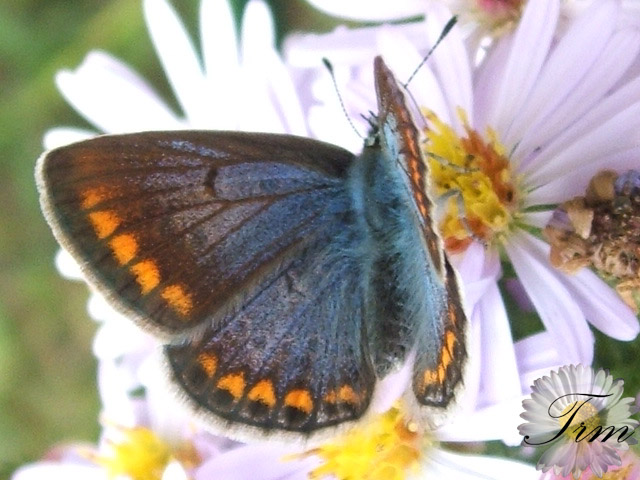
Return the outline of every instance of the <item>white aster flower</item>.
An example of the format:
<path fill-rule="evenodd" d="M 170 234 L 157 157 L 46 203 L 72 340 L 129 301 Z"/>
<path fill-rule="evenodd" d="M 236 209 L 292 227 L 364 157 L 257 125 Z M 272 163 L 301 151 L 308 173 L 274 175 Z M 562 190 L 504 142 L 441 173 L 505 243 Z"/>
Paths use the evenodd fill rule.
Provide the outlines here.
<path fill-rule="evenodd" d="M 242 24 L 241 42 L 234 30 L 233 17 L 226 1 L 204 0 L 200 3 L 201 57 L 196 51 L 187 32 L 170 5 L 164 0 L 144 0 L 144 13 L 154 46 L 182 111 L 177 114 L 160 98 L 149 84 L 127 65 L 106 53 L 98 51 L 89 53 L 82 64 L 74 71 L 60 71 L 56 77 L 56 82 L 65 99 L 100 132 L 112 133 L 193 128 L 260 131 L 306 135 L 304 118 L 294 85 L 276 50 L 273 22 L 264 3 L 258 0 L 248 2 Z M 51 148 L 84 139 L 97 133 L 74 128 L 56 128 L 45 134 L 45 147 Z"/>
<path fill-rule="evenodd" d="M 620 4 L 614 0 L 596 1 L 570 24 L 561 39 L 555 39 L 560 10 L 560 0 L 540 0 L 528 4 L 517 30 L 499 40 L 480 67 L 475 69 L 458 28 L 454 28 L 409 86 L 416 103 L 425 110 L 429 141 L 425 144 L 430 161 L 434 189 L 439 198 L 447 198 L 440 227 L 450 252 L 462 252 L 480 238 L 488 253 L 479 257 L 475 251 L 465 251 L 476 258 L 464 261 L 482 264 L 488 270 L 499 270 L 499 252 L 507 254 L 530 300 L 538 312 L 549 336 L 536 338 L 550 341 L 563 363 L 592 363 L 594 339 L 587 322 L 611 337 L 631 341 L 638 333 L 638 319 L 610 287 L 587 268 L 570 277 L 557 271 L 549 264 L 549 246 L 532 232 L 544 227 L 552 213 L 547 207 L 583 192 L 590 178 L 602 168 L 625 170 L 637 166 L 640 155 L 640 80 L 630 69 L 640 50 L 640 33 L 634 28 L 619 28 Z M 370 63 L 375 54 L 381 53 L 399 79 L 408 79 L 426 51 L 422 44 L 412 45 L 417 25 L 382 27 L 353 32 L 340 30 L 324 38 L 315 36 L 313 50 L 303 36 L 287 42 L 288 56 L 295 63 L 327 46 L 332 48 L 323 54 L 335 62 L 336 78 L 349 113 L 363 132 L 366 126 L 356 118 L 375 104 Z M 336 102 L 320 102 L 310 112 L 311 129 L 329 136 L 342 115 Z M 422 25 L 425 41 L 434 42 L 452 13 L 435 4 Z M 321 77 L 313 87 L 315 94 L 331 88 L 328 79 Z M 359 36 L 359 49 L 350 56 L 347 39 Z M 355 143 L 337 135 L 333 139 L 352 149 Z M 494 347 L 489 340 L 482 346 L 490 351 Z M 464 215 L 457 210 L 463 200 Z"/>
<path fill-rule="evenodd" d="M 623 383 L 621 379 L 616 380 L 602 369 L 595 372 L 589 367 L 570 365 L 534 381 L 531 398 L 523 401 L 524 412 L 520 416 L 528 422 L 517 427 L 524 438 L 524 443 L 544 449 L 537 466 L 545 472 L 553 468 L 556 475 L 568 476 L 570 472 L 576 480 L 588 468 L 600 478 L 610 465 L 621 466 L 620 452 L 628 450 L 633 432 L 639 423 L 629 417 L 635 412 L 634 405 L 635 399 L 631 397 L 623 398 Z"/>

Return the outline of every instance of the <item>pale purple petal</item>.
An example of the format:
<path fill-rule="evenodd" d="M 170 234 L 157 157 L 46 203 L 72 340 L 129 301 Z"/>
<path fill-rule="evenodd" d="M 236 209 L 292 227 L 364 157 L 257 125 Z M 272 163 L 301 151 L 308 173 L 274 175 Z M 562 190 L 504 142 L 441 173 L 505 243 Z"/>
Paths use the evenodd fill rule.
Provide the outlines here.
<path fill-rule="evenodd" d="M 521 375 L 521 384 L 529 391 L 529 387 L 537 379 L 549 374 L 551 370 L 556 369 L 567 363 L 560 355 L 553 338 L 549 332 L 544 331 L 539 333 L 529 336 L 516 342 L 515 347 L 519 370 Z"/>
<path fill-rule="evenodd" d="M 527 99 L 506 132 L 501 130 L 503 135 L 501 139 L 506 145 L 517 145 L 525 133 L 532 130 L 537 133 L 536 124 L 545 120 L 547 116 L 555 110 L 578 85 L 585 81 L 585 76 L 599 57 L 612 34 L 617 14 L 617 5 L 612 0 L 603 0 L 593 3 L 592 8 L 572 23 L 568 31 L 552 52 L 537 78 L 530 94 L 522 93 Z M 562 111 L 566 111 L 571 105 L 562 105 Z M 529 40 L 536 48 L 538 42 Z M 526 51 L 520 54 L 527 55 Z"/>
<path fill-rule="evenodd" d="M 481 128 L 490 124 L 497 132 L 506 132 L 513 120 L 518 114 L 538 79 L 539 72 L 546 58 L 549 47 L 554 34 L 559 9 L 558 0 L 539 0 L 535 2 L 528 2 L 513 41 L 506 65 L 500 65 L 500 71 L 487 72 L 485 79 L 486 83 L 478 88 L 485 94 L 489 94 L 492 101 L 483 111 L 484 118 L 480 118 Z"/>
<path fill-rule="evenodd" d="M 584 268 L 575 274 L 561 277 L 563 282 L 573 294 L 574 299 L 578 302 L 589 322 L 609 337 L 627 341 L 635 339 L 640 330 L 636 315 L 622 300 L 612 288 L 590 270 Z"/>
<path fill-rule="evenodd" d="M 537 160 L 535 168 L 531 168 L 527 173 L 526 182 L 528 186 L 536 186 L 565 177 L 571 182 L 575 182 L 573 172 L 580 169 L 584 165 L 599 161 L 603 158 L 618 152 L 637 146 L 640 142 L 640 101 L 624 109 L 611 118 L 604 120 L 601 124 L 591 131 L 584 131 L 580 137 L 576 138 L 553 158 L 545 163 Z"/>
<path fill-rule="evenodd" d="M 202 96 L 206 91 L 206 84 L 200 60 L 186 30 L 178 18 L 172 6 L 164 0 L 145 0 L 143 3 L 146 22 L 157 54 L 163 66 L 165 73 L 182 108 L 185 115 L 193 126 L 207 125 L 208 116 L 212 113 L 203 107 Z"/>
<path fill-rule="evenodd" d="M 395 402 L 400 398 L 410 385 L 413 372 L 414 355 L 412 353 L 399 370 L 384 377 L 376 387 L 373 398 L 371 403 L 371 407 L 374 412 L 383 413 L 392 408 Z"/>
<path fill-rule="evenodd" d="M 590 163 L 573 170 L 570 175 L 563 175 L 530 192 L 525 198 L 526 206 L 539 205 L 544 205 L 552 203 L 560 203 L 574 197 L 583 195 L 591 179 L 600 171 L 606 169 L 621 172 L 638 168 L 640 156 L 640 147 L 633 147 L 622 151 L 603 156 L 598 159 L 593 159 Z M 546 224 L 529 223 L 543 228 Z M 527 213 L 525 222 L 529 224 Z"/>
<path fill-rule="evenodd" d="M 228 480 L 275 480 L 292 479 L 307 480 L 309 472 L 318 464 L 318 460 L 310 458 L 299 460 L 286 460 L 294 452 L 290 446 L 282 446 L 274 444 L 255 444 L 234 449 L 211 459 L 197 467 L 192 473 L 195 480 L 223 479 Z"/>
<path fill-rule="evenodd" d="M 377 37 L 380 52 L 390 68 L 401 82 L 406 81 L 423 59 L 422 55 L 408 37 L 399 35 L 391 29 L 382 29 Z M 422 66 L 415 75 L 408 87 L 409 92 L 413 94 L 419 106 L 427 108 L 435 113 L 444 122 L 452 122 L 451 111 L 445 98 L 441 83 L 432 69 L 434 63 L 430 60 L 426 65 Z M 403 55 L 396 55 L 398 51 L 403 51 Z"/>
<path fill-rule="evenodd" d="M 525 232 L 521 231 L 512 235 L 505 247 L 510 259 L 519 278 L 540 315 L 542 321 L 546 328 L 552 335 L 557 349 L 561 352 L 568 363 L 582 363 L 590 366 L 593 358 L 593 336 L 585 320 L 584 314 L 561 281 L 558 277 L 560 273 L 552 269 L 548 260 L 548 246 L 536 238 Z"/>
<path fill-rule="evenodd" d="M 553 210 L 548 210 L 546 211 L 528 212 L 523 215 L 523 223 L 540 228 L 544 228 L 548 223 L 553 215 Z M 538 205 L 540 203 L 534 203 L 530 197 L 532 195 L 527 195 L 525 202 L 526 206 L 534 205 Z M 553 201 L 546 198 L 540 199 L 546 204 L 553 203 Z M 565 199 L 569 198 L 571 197 L 566 196 Z"/>
<path fill-rule="evenodd" d="M 453 120 L 452 125 L 458 132 L 462 131 L 456 109 L 461 108 L 465 111 L 469 118 L 473 118 L 473 111 L 471 67 L 469 63 L 469 56 L 459 27 L 453 27 L 433 53 L 433 63 L 444 91 L 451 109 L 450 116 Z M 451 12 L 443 5 L 439 3 L 431 3 L 426 20 L 428 37 L 432 46 L 441 34 L 443 28 L 452 16 Z M 426 106 L 430 108 L 427 102 Z"/>
<path fill-rule="evenodd" d="M 600 102 L 549 144 L 543 147 L 533 162 L 527 166 L 528 172 L 526 180 L 527 185 L 538 187 L 548 182 L 552 182 L 564 177 L 567 172 L 578 173 L 586 166 L 592 163 L 600 162 L 605 158 L 637 147 L 638 143 L 633 135 L 629 139 L 627 130 L 635 128 L 637 124 L 633 116 L 640 101 L 640 78 L 635 78 Z M 574 159 L 574 155 L 582 154 L 575 145 L 589 153 L 589 146 L 584 145 L 593 135 L 598 135 L 598 155 L 589 155 L 585 158 Z M 568 149 L 574 150 L 568 158 L 566 153 Z M 571 168 L 577 164 L 581 168 Z"/>
<path fill-rule="evenodd" d="M 83 116 L 101 130 L 108 133 L 119 133 L 146 130 L 171 129 L 181 128 L 181 124 L 174 115 L 146 82 L 128 67 L 106 53 L 94 51 L 89 53 L 81 65 L 74 71 L 62 70 L 56 76 L 56 84 L 67 101 Z"/>
<path fill-rule="evenodd" d="M 331 15 L 354 20 L 367 21 L 387 21 L 400 19 L 424 14 L 425 4 L 424 0 L 398 0 L 391 2 L 387 0 L 307 0 L 317 8 Z"/>
<path fill-rule="evenodd" d="M 533 124 L 528 124 L 522 132 L 522 137 L 516 148 L 516 152 L 521 152 L 524 156 L 528 152 L 532 152 L 539 146 L 545 145 L 567 126 L 572 124 L 601 100 L 603 96 L 609 92 L 627 70 L 637 55 L 640 49 L 639 32 L 628 30 L 614 34 L 595 62 L 589 67 L 582 78 L 573 85 L 559 107 Z M 557 89 L 558 82 L 554 80 L 554 86 L 549 88 L 549 95 L 559 100 Z M 577 57 L 574 53 L 568 51 L 567 57 Z M 580 50 L 592 50 L 591 42 L 588 47 Z M 565 85 L 565 76 L 559 85 Z M 590 31 L 589 43 L 593 34 Z M 600 26 L 594 30 L 600 32 Z M 544 97 L 544 92 L 539 93 Z"/>
<path fill-rule="evenodd" d="M 510 398 L 521 393 L 520 377 L 517 366 L 516 357 L 509 321 L 498 286 L 495 282 L 485 293 L 476 306 L 476 312 L 481 320 L 480 341 L 482 346 L 480 350 L 482 357 L 482 380 L 479 401 L 480 407 L 495 403 L 505 398 Z"/>

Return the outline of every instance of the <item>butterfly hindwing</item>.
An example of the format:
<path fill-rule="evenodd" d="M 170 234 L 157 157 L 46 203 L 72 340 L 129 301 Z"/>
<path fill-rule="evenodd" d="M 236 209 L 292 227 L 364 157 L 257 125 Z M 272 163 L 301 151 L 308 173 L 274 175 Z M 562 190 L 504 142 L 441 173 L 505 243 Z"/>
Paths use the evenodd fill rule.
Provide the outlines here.
<path fill-rule="evenodd" d="M 396 276 L 405 280 L 409 284 L 399 290 L 392 310 L 405 313 L 395 318 L 388 317 L 386 328 L 390 331 L 405 332 L 414 339 L 413 393 L 419 404 L 444 411 L 449 407 L 463 380 L 463 372 L 467 359 L 466 344 L 467 319 L 463 307 L 457 276 L 445 253 L 443 245 L 434 225 L 434 207 L 429 195 L 428 167 L 422 149 L 422 137 L 405 102 L 405 96 L 391 72 L 378 56 L 374 64 L 379 110 L 378 125 L 382 153 L 397 164 L 402 179 L 408 213 L 402 216 L 402 233 L 392 239 L 390 251 L 404 251 L 395 261 Z M 403 339 L 399 336 L 395 344 L 402 344 Z"/>
<path fill-rule="evenodd" d="M 124 312 L 146 327 L 165 334 L 187 331 L 239 304 L 283 256 L 303 247 L 315 229 L 326 220 L 333 198 L 344 189 L 344 178 L 352 159 L 351 154 L 336 147 L 303 138 L 226 132 L 154 132 L 150 133 L 100 137 L 49 152 L 39 163 L 38 178 L 43 208 L 59 241 L 79 259 L 89 278 Z"/>
<path fill-rule="evenodd" d="M 361 243 L 357 232 L 339 218 L 335 218 L 317 229 L 314 242 L 281 266 L 239 310 L 220 321 L 220 328 L 208 328 L 203 335 L 164 348 L 176 381 L 188 395 L 189 404 L 197 410 L 212 411 L 227 422 L 221 425 L 230 430 L 233 422 L 245 424 L 261 433 L 284 431 L 308 434 L 360 418 L 368 408 L 376 379 L 367 346 L 362 283 L 362 262 L 353 246 Z"/>

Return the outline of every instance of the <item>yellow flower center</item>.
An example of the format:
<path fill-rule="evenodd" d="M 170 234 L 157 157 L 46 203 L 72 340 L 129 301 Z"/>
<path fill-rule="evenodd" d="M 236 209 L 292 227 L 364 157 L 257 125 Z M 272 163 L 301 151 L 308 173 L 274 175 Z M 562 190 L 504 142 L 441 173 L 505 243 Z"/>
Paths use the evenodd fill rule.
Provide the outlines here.
<path fill-rule="evenodd" d="M 569 439 L 575 441 L 578 436 L 583 440 L 595 428 L 601 424 L 597 408 L 588 402 L 582 401 L 577 401 L 568 405 L 564 408 L 558 421 L 561 427 L 566 424 L 567 421 L 571 416 L 574 409 L 578 409 L 564 433 Z M 580 425 L 584 422 L 584 428 Z"/>
<path fill-rule="evenodd" d="M 496 133 L 488 128 L 484 137 L 469 126 L 465 113 L 461 109 L 458 113 L 463 123 L 465 134 L 460 136 L 448 125 L 444 123 L 431 111 L 426 111 L 425 116 L 430 122 L 430 128 L 426 130 L 427 141 L 424 148 L 428 159 L 431 176 L 432 189 L 437 198 L 446 199 L 440 228 L 447 250 L 453 253 L 463 252 L 473 240 L 477 239 L 486 244 L 503 239 L 518 218 L 518 212 L 521 202 L 514 177 L 504 147 L 500 142 Z"/>
<path fill-rule="evenodd" d="M 120 429 L 121 438 L 116 441 L 108 440 L 109 452 L 103 455 L 98 455 L 93 459 L 106 469 L 108 478 L 113 479 L 124 476 L 134 480 L 161 480 L 167 466 L 173 460 L 177 460 L 185 467 L 191 467 L 198 463 L 198 456 L 193 446 L 189 445 L 176 451 L 149 429 L 141 427 Z"/>
<path fill-rule="evenodd" d="M 432 442 L 419 432 L 416 424 L 411 421 L 407 422 L 399 407 L 394 407 L 366 424 L 338 437 L 333 441 L 308 452 L 323 459 L 324 463 L 311 472 L 310 479 L 322 478 L 326 475 L 332 475 L 341 480 L 404 480 L 407 474 L 417 470 L 423 449 Z"/>

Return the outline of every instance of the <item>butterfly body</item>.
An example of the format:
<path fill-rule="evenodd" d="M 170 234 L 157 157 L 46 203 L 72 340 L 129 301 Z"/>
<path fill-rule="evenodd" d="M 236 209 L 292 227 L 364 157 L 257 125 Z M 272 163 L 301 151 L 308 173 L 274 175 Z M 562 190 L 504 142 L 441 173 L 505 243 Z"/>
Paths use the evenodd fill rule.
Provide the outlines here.
<path fill-rule="evenodd" d="M 403 94 L 383 62 L 377 58 L 375 68 L 379 102 L 379 127 L 359 157 L 333 145 L 298 137 L 234 132 L 154 132 L 100 137 L 49 152 L 38 161 L 37 176 L 43 210 L 58 240 L 78 259 L 89 279 L 123 312 L 165 341 L 164 353 L 171 380 L 191 407 L 212 423 L 225 428 L 240 424 L 250 434 L 268 435 L 276 431 L 307 437 L 359 420 L 368 411 L 378 381 L 408 360 L 415 362 L 410 394 L 420 405 L 446 410 L 460 384 L 465 356 L 465 318 L 454 274 L 432 225 L 424 160 L 420 151 L 418 132 L 404 103 Z"/>

